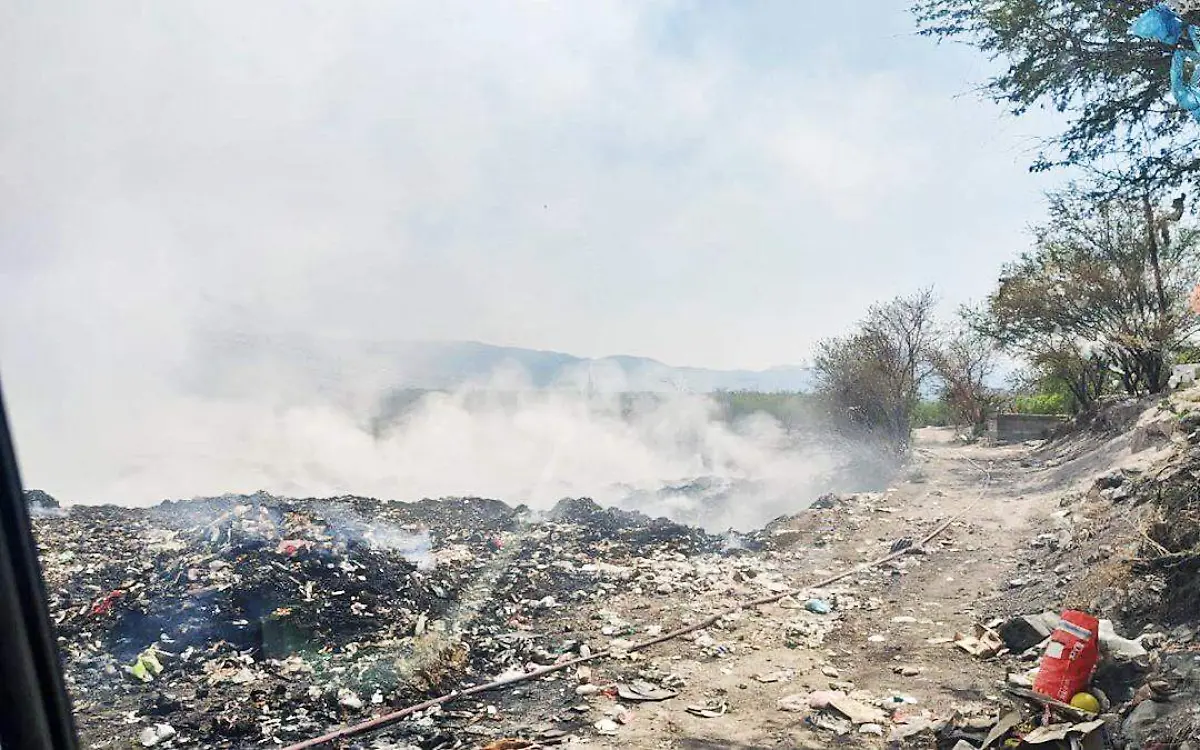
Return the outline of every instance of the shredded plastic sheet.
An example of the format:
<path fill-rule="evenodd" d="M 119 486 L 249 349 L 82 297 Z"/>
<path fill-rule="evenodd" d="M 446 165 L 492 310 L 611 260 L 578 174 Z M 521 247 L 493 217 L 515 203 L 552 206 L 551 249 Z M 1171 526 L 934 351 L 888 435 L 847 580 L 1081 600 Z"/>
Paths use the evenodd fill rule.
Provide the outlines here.
<path fill-rule="evenodd" d="M 1178 43 L 1182 36 L 1184 28 L 1184 23 L 1175 10 L 1164 2 L 1149 9 L 1132 22 L 1129 30 L 1131 34 L 1140 38 L 1157 41 L 1172 46 Z"/>
<path fill-rule="evenodd" d="M 1186 26 L 1181 16 L 1200 5 L 1200 0 L 1173 0 L 1158 4 L 1146 11 L 1131 23 L 1129 31 L 1134 36 L 1175 47 L 1184 39 L 1185 32 L 1195 51 L 1184 48 L 1176 49 L 1173 55 L 1170 76 L 1172 94 L 1180 107 L 1191 114 L 1194 119 L 1200 122 L 1200 27 L 1193 25 Z"/>
<path fill-rule="evenodd" d="M 1196 51 L 1182 49 L 1176 50 L 1172 59 L 1171 74 L 1171 82 L 1172 92 L 1179 106 L 1189 112 L 1196 120 L 1200 121 L 1200 27 L 1190 25 L 1188 32 Z"/>

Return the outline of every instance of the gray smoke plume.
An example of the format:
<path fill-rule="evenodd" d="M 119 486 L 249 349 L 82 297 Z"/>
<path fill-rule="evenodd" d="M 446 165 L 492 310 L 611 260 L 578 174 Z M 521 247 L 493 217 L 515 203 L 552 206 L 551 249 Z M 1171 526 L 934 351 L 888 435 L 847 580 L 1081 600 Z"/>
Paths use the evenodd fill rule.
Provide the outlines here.
<path fill-rule="evenodd" d="M 544 510 L 565 496 L 588 496 L 600 502 L 718 529 L 751 527 L 781 513 L 798 511 L 826 488 L 841 462 L 830 448 L 787 432 L 775 420 L 760 413 L 730 424 L 707 395 L 682 393 L 632 395 L 586 387 L 595 382 L 576 372 L 551 388 L 533 389 L 522 372 L 503 368 L 488 379 L 447 392 L 428 392 L 384 423 L 372 417 L 384 394 L 374 381 L 356 392 L 349 373 L 337 393 L 301 386 L 272 370 L 276 391 L 201 393 L 156 389 L 144 391 L 136 402 L 91 404 L 73 429 L 51 434 L 39 422 L 20 421 L 30 431 L 19 434 L 27 482 L 42 485 L 64 501 L 145 505 L 164 499 L 262 490 L 295 497 L 366 496 L 411 501 L 426 497 L 483 496 Z"/>

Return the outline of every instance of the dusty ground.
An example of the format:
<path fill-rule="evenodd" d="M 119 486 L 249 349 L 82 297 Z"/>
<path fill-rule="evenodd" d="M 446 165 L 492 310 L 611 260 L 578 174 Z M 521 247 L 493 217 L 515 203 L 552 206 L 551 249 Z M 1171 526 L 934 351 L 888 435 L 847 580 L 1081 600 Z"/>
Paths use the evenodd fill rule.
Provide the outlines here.
<path fill-rule="evenodd" d="M 947 429 L 919 431 L 911 464 L 891 490 L 824 500 L 747 536 L 723 538 L 666 522 L 637 521 L 582 500 L 563 502 L 552 519 L 532 517 L 495 501 L 473 500 L 389 504 L 367 499 L 308 501 L 245 497 L 234 510 L 209 518 L 235 501 L 222 499 L 184 504 L 200 525 L 178 518 L 185 506 L 50 513 L 37 522 L 77 707 L 89 747 L 140 747 L 139 734 L 162 723 L 178 732 L 157 747 L 236 747 L 284 745 L 436 696 L 603 650 L 619 650 L 770 594 L 810 587 L 836 573 L 856 572 L 832 585 L 723 617 L 710 627 L 662 644 L 464 699 L 351 740 L 345 747 L 397 750 L 527 746 L 486 744 L 500 738 L 643 748 L 883 747 L 892 731 L 957 714 L 954 727 L 989 725 L 1000 710 L 1006 671 L 1028 669 L 1016 655 L 982 662 L 953 646 L 953 638 L 992 618 L 1079 606 L 1115 619 L 1133 587 L 1105 579 L 1108 566 L 1127 575 L 1140 543 L 1131 506 L 1096 494 L 1095 479 L 1122 469 L 1145 477 L 1198 441 L 1144 428 L 1178 423 L 1177 414 L 1135 404 L 1129 422 L 1116 429 L 1082 431 L 1043 447 L 963 445 Z M 809 710 L 809 693 L 830 688 L 885 710 L 861 732 L 830 711 Z M 418 570 L 395 541 L 356 536 L 359 523 L 371 532 L 425 527 L 437 566 Z M 130 661 L 158 638 L 166 670 L 144 683 L 127 676 Z M 618 700 L 616 685 L 639 679 L 679 693 L 660 702 Z M 271 657 L 264 622 L 308 626 L 307 635 Z M 906 544 L 916 545 L 883 566 L 863 567 Z M 809 597 L 832 605 L 826 614 L 804 609 Z M 949 527 L 922 548 L 919 542 L 949 519 Z M 910 739 L 906 747 L 933 746 L 929 734 Z M 240 599 L 270 612 L 259 618 Z M 797 510 L 814 498 L 796 497 Z"/>
<path fill-rule="evenodd" d="M 1023 570 L 1021 558 L 1035 536 L 1055 529 L 1052 515 L 1064 495 L 1084 490 L 1098 475 L 1121 465 L 1147 467 L 1165 455 L 1153 449 L 1130 454 L 1127 437 L 1056 446 L 1054 454 L 1039 455 L 1027 446 L 961 445 L 949 431 L 932 429 L 918 433 L 916 457 L 906 479 L 882 495 L 865 495 L 832 509 L 810 511 L 785 524 L 797 533 L 776 535 L 792 544 L 775 558 L 783 578 L 795 587 L 884 555 L 897 538 L 921 539 L 943 519 L 963 513 L 922 555 L 913 555 L 813 594 L 845 598 L 851 608 L 821 616 L 769 604 L 709 633 L 730 652 L 712 659 L 696 642 L 680 640 L 656 648 L 635 664 L 612 662 L 595 667 L 597 678 L 670 673 L 682 677 L 681 695 L 669 701 L 642 704 L 620 717 L 626 721 L 612 738 L 598 740 L 607 747 L 694 748 L 825 747 L 833 740 L 829 731 L 805 725 L 806 712 L 790 713 L 776 707 L 782 697 L 833 687 L 865 691 L 877 698 L 894 696 L 900 705 L 892 719 L 946 715 L 951 711 L 990 713 L 1006 674 L 998 664 L 975 660 L 945 640 L 1008 608 L 1005 601 L 1023 588 L 1043 586 L 1042 598 L 1052 607 L 1062 581 L 1044 571 Z M 706 598 L 621 596 L 607 605 L 642 630 L 657 623 L 669 628 L 758 592 L 748 589 Z M 786 624 L 801 614 L 811 620 L 836 617 L 836 625 L 817 649 L 787 646 Z M 883 746 L 884 738 L 852 733 L 835 740 L 842 746 Z M 616 710 L 615 701 L 591 701 L 587 717 L 599 718 Z M 691 714 L 685 707 L 706 704 L 727 712 L 709 719 Z"/>

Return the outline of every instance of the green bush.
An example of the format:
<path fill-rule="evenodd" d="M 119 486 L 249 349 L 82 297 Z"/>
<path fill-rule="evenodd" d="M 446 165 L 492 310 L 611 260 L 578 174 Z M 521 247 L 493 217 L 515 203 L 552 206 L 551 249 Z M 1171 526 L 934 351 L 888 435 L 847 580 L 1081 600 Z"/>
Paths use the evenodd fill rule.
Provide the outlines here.
<path fill-rule="evenodd" d="M 731 422 L 756 413 L 762 413 L 774 417 L 789 431 L 800 428 L 814 421 L 820 406 L 819 402 L 813 395 L 797 392 L 781 392 L 771 393 L 748 391 L 720 391 L 712 394 L 712 398 L 719 404 L 726 419 Z"/>
<path fill-rule="evenodd" d="M 913 410 L 912 423 L 914 427 L 947 426 L 951 425 L 951 411 L 948 405 L 942 400 L 921 400 Z"/>
<path fill-rule="evenodd" d="M 1012 407 L 1014 412 L 1023 414 L 1046 415 L 1059 415 L 1071 413 L 1071 398 L 1069 394 L 1063 393 L 1038 393 L 1040 394 L 1017 396 L 1013 398 Z"/>

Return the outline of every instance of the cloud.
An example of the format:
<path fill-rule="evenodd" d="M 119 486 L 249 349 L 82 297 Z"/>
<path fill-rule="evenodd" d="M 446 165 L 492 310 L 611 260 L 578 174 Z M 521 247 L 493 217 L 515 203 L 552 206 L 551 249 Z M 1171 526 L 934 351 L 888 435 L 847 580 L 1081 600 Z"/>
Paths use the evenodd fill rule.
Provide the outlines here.
<path fill-rule="evenodd" d="M 869 235 L 888 236 L 898 220 L 872 204 L 903 199 L 904 178 L 946 172 L 972 143 L 968 137 L 942 140 L 943 162 L 926 161 L 928 146 L 968 116 L 929 104 L 946 92 L 924 92 L 902 60 L 830 55 L 799 33 L 789 65 L 764 66 L 741 49 L 745 41 L 716 27 L 690 26 L 687 49 L 665 42 L 666 29 L 688 23 L 698 7 L 669 3 L 344 4 L 264 3 L 252 7 L 220 3 L 79 5 L 72 13 L 27 6 L 7 19 L 3 91 L 6 222 L 5 265 L 70 268 L 98 254 L 127 280 L 107 291 L 135 300 L 140 286 L 170 286 L 174 303 L 202 325 L 348 329 L 378 335 L 493 339 L 601 354 L 630 349 L 683 363 L 764 365 L 803 358 L 806 343 L 831 331 L 812 325 L 776 356 L 770 330 L 729 350 L 727 340 L 704 347 L 684 330 L 687 317 L 651 334 L 641 317 L 688 305 L 691 289 L 709 293 L 699 327 L 721 320 L 745 333 L 736 309 L 776 275 L 810 291 L 819 276 L 841 280 L 843 271 L 823 257 L 832 241 L 846 252 L 871 252 L 838 236 L 870 214 Z M 922 203 L 953 197 L 951 184 Z M 837 309 L 836 319 L 850 319 L 858 310 Z M 782 11 L 763 5 L 764 23 Z"/>
<path fill-rule="evenodd" d="M 212 2 L 145 3 L 119 0 L 107 4 L 7 4 L 0 16 L 0 201 L 0 365 L 28 471 L 38 479 L 99 464 L 106 434 L 172 429 L 160 413 L 196 364 L 196 341 L 236 333 L 307 333 L 363 340 L 472 339 L 597 355 L 637 353 L 681 365 L 761 367 L 804 360 L 814 339 L 840 332 L 872 301 L 933 282 L 950 291 L 951 300 L 986 288 L 987 267 L 1009 254 L 1037 197 L 992 110 L 948 98 L 962 89 L 892 3 L 866 3 L 845 9 L 784 2 L 745 6 L 675 2 Z"/>

